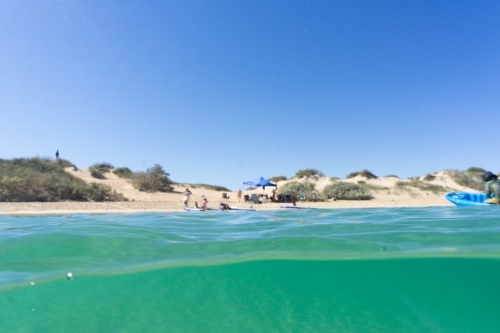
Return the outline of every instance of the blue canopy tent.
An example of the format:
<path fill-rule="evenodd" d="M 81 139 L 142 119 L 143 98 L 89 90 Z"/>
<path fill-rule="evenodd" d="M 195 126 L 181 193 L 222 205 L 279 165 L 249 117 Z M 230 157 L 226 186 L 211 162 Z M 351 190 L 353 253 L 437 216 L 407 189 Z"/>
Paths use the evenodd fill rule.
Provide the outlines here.
<path fill-rule="evenodd" d="M 268 186 L 272 186 L 276 187 L 277 185 L 273 183 L 270 182 L 262 177 L 259 178 L 243 182 L 244 185 L 259 187 L 261 186 L 263 187 Z"/>

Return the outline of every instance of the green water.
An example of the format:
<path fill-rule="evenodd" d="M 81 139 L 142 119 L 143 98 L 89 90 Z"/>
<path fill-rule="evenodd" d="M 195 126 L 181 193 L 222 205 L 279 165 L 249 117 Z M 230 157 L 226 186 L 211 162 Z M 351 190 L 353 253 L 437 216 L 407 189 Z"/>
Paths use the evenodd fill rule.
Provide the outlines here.
<path fill-rule="evenodd" d="M 0 332 L 500 332 L 500 259 L 500 221 L 496 210 L 445 208 L 384 209 L 302 212 L 179 214 L 112 215 L 49 217 L 0 217 Z M 75 275 L 71 280 L 65 277 L 70 271 Z"/>

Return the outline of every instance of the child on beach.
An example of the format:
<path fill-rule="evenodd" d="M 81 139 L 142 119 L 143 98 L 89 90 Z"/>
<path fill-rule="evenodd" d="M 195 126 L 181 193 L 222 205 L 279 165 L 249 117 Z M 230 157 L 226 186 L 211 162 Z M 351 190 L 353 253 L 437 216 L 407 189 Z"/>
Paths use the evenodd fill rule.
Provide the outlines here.
<path fill-rule="evenodd" d="M 207 207 L 208 201 L 207 199 L 203 194 L 201 202 L 201 207 L 198 206 L 197 202 L 195 202 L 195 204 L 196 208 L 200 208 L 204 210 L 206 210 L 209 208 Z"/>

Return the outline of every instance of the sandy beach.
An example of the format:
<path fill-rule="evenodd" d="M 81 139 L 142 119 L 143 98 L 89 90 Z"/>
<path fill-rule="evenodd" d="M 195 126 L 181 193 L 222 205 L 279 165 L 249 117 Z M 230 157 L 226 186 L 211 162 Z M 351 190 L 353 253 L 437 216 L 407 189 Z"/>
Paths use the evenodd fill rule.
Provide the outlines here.
<path fill-rule="evenodd" d="M 86 181 L 106 184 L 124 195 L 129 201 L 115 202 L 77 202 L 73 201 L 59 202 L 0 202 L 0 214 L 19 215 L 34 214 L 76 214 L 81 213 L 92 214 L 115 213 L 173 212 L 183 210 L 182 193 L 187 187 L 179 184 L 174 187 L 174 192 L 164 193 L 159 192 L 153 193 L 139 192 L 126 179 L 120 178 L 110 172 L 106 174 L 106 179 L 101 180 L 91 177 L 89 171 L 84 169 L 75 171 L 71 168 L 67 168 L 66 171 Z M 452 206 L 444 197 L 444 193 L 437 193 L 430 191 L 424 191 L 418 188 L 397 186 L 397 182 L 406 181 L 395 177 L 386 177 L 374 179 L 367 179 L 361 176 L 339 181 L 355 183 L 364 182 L 372 187 L 370 191 L 374 198 L 370 200 L 342 200 L 322 202 L 297 202 L 298 205 L 329 209 L 342 208 L 408 207 L 441 206 Z M 219 203 L 224 202 L 232 206 L 245 207 L 252 207 L 257 210 L 272 210 L 279 209 L 284 203 L 273 203 L 255 204 L 248 202 L 238 201 L 236 192 L 223 192 L 198 188 L 190 188 L 193 194 L 190 199 L 189 206 L 194 207 L 195 202 L 200 202 L 202 194 L 208 198 L 208 207 L 218 207 Z M 446 171 L 435 172 L 433 181 L 420 180 L 431 184 L 443 186 L 450 191 L 475 191 L 457 184 L 449 177 Z M 291 181 L 309 181 L 316 184 L 316 189 L 320 191 L 334 180 L 328 177 L 317 177 L 313 178 L 290 179 L 278 182 L 278 187 L 282 186 Z M 245 190 L 242 186 L 243 194 L 250 195 L 254 193 L 271 195 L 272 187 Z M 228 199 L 223 199 L 223 193 L 227 193 Z"/>

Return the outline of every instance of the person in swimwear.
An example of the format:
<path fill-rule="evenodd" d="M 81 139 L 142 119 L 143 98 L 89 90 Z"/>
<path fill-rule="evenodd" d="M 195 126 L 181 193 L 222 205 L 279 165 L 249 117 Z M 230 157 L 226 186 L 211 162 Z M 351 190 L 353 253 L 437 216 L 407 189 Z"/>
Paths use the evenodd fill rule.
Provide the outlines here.
<path fill-rule="evenodd" d="M 191 194 L 192 196 L 192 192 L 187 188 L 186 189 L 183 193 L 183 202 L 185 207 L 187 207 L 189 202 L 190 196 Z"/>
<path fill-rule="evenodd" d="M 201 202 L 201 207 L 198 206 L 197 202 L 195 202 L 195 204 L 196 208 L 200 208 L 206 211 L 209 208 L 207 207 L 208 201 L 207 199 L 203 194 Z"/>
<path fill-rule="evenodd" d="M 231 210 L 230 206 L 228 204 L 224 203 L 220 203 L 219 210 Z"/>

